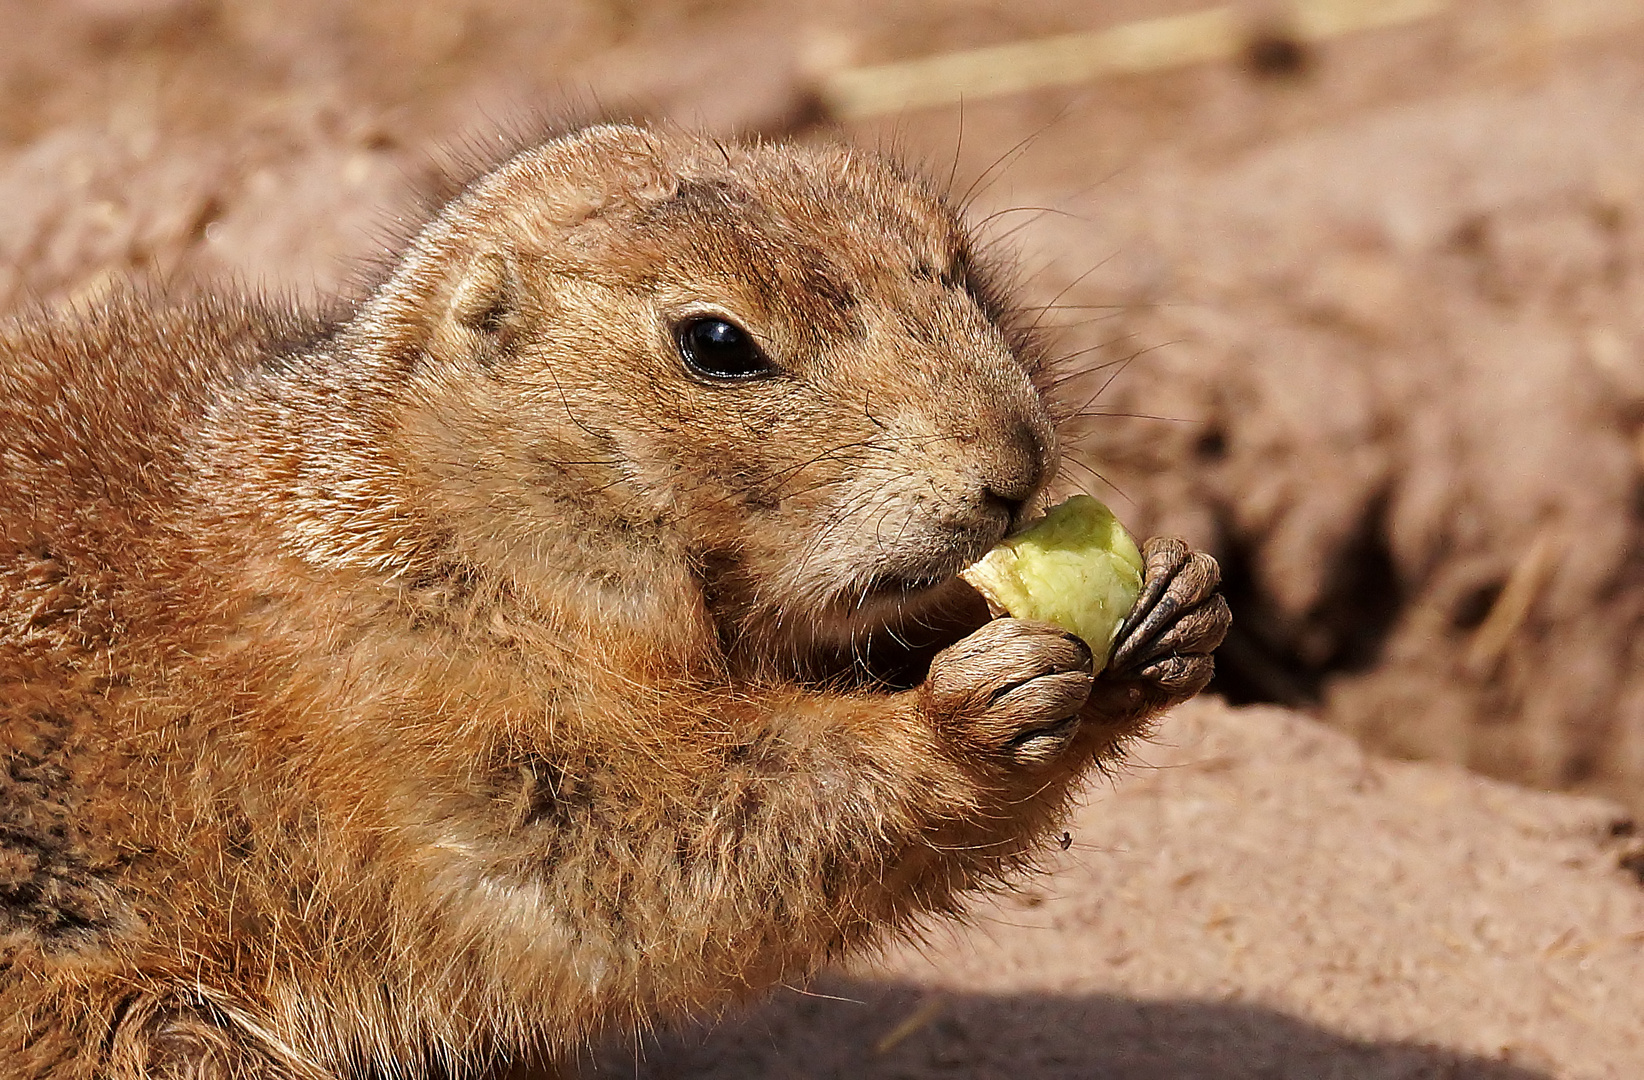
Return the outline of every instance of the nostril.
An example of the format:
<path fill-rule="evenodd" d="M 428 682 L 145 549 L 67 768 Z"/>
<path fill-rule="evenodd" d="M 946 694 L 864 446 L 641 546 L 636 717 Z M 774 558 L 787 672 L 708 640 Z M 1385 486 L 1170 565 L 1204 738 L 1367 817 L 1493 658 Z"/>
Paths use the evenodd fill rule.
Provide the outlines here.
<path fill-rule="evenodd" d="M 1011 511 L 1012 521 L 1018 516 L 1026 503 L 1036 495 L 1047 477 L 1049 452 L 1046 439 L 1041 436 L 1039 429 L 1024 418 L 1013 423 L 982 476 L 988 500 L 1002 504 Z"/>
<path fill-rule="evenodd" d="M 1014 506 L 1019 506 L 1027 502 L 1038 490 L 1040 479 L 1039 471 L 1035 469 L 1019 469 L 1006 474 L 992 474 L 985 480 L 985 494 L 991 500 Z"/>

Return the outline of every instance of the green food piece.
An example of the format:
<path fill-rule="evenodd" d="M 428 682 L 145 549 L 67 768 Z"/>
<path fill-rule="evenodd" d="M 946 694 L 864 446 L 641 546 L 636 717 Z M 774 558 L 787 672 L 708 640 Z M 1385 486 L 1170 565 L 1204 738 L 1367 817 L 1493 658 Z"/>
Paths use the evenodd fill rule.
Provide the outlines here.
<path fill-rule="evenodd" d="M 1104 504 L 1087 495 L 1077 495 L 1051 509 L 1040 519 L 1002 543 L 960 574 L 988 600 L 995 613 L 1008 612 L 1012 617 L 1050 622 L 1082 638 L 1091 649 L 1097 672 L 1106 666 L 1119 627 L 1133 607 L 1141 590 L 1143 561 L 1135 541 Z"/>

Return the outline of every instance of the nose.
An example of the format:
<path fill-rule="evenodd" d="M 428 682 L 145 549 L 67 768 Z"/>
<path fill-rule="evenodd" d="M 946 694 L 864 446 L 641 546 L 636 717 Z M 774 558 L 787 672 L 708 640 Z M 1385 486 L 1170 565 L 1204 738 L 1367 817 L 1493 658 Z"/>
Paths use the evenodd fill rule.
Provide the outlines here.
<path fill-rule="evenodd" d="M 1052 462 L 1052 441 L 1047 424 L 1024 417 L 1017 417 L 1001 425 L 996 433 L 979 437 L 975 448 L 980 462 L 977 473 L 985 503 L 1005 509 L 1012 523 L 1019 520 L 1024 507 L 1040 490 L 1048 478 Z"/>

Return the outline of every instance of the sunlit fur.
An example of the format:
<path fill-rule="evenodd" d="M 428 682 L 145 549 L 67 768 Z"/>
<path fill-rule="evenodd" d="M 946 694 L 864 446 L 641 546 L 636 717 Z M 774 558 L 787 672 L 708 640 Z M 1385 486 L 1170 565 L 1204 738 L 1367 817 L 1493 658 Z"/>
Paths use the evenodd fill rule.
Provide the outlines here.
<path fill-rule="evenodd" d="M 0 880 L 0 1077 L 461 1075 L 499 1060 L 556 1059 L 603 1032 L 717 1008 L 917 922 L 1017 868 L 1058 817 L 1074 779 L 1112 754 L 1138 717 L 1095 722 L 1054 762 L 1015 763 L 920 696 L 916 642 L 939 646 L 980 622 L 943 580 L 999 540 L 1055 467 L 1048 372 L 981 273 L 953 211 L 884 161 L 846 148 L 740 147 L 622 127 L 596 127 L 533 148 L 470 186 L 409 242 L 382 285 L 334 322 L 227 298 L 168 305 L 132 294 L 15 323 L 0 334 Z M 755 337 L 777 368 L 769 377 L 727 384 L 691 375 L 673 344 L 677 320 L 709 312 L 735 321 Z"/>

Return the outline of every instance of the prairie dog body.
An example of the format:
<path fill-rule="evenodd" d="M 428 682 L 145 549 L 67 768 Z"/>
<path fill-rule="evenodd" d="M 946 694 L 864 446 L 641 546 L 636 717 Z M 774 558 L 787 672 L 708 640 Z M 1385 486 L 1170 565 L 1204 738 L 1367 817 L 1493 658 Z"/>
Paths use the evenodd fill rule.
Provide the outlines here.
<path fill-rule="evenodd" d="M 1007 534 L 1055 470 L 1053 374 L 983 274 L 954 212 L 880 159 L 843 149 L 739 148 L 625 127 L 594 127 L 529 150 L 468 187 L 407 245 L 390 274 L 357 309 L 334 321 L 218 298 L 167 306 L 120 297 L 89 311 L 18 322 L 0 334 L 0 856 L 0 1078 L 464 1076 L 501 1061 L 557 1060 L 602 1031 L 719 1007 L 900 929 L 1027 864 L 1083 772 L 1114 757 L 1153 712 L 1202 688 L 1227 619 L 1210 561 L 1175 542 L 1150 542 L 1145 590 L 1108 671 L 1093 680 L 1083 644 L 1045 625 L 987 617 L 954 574 Z"/>

